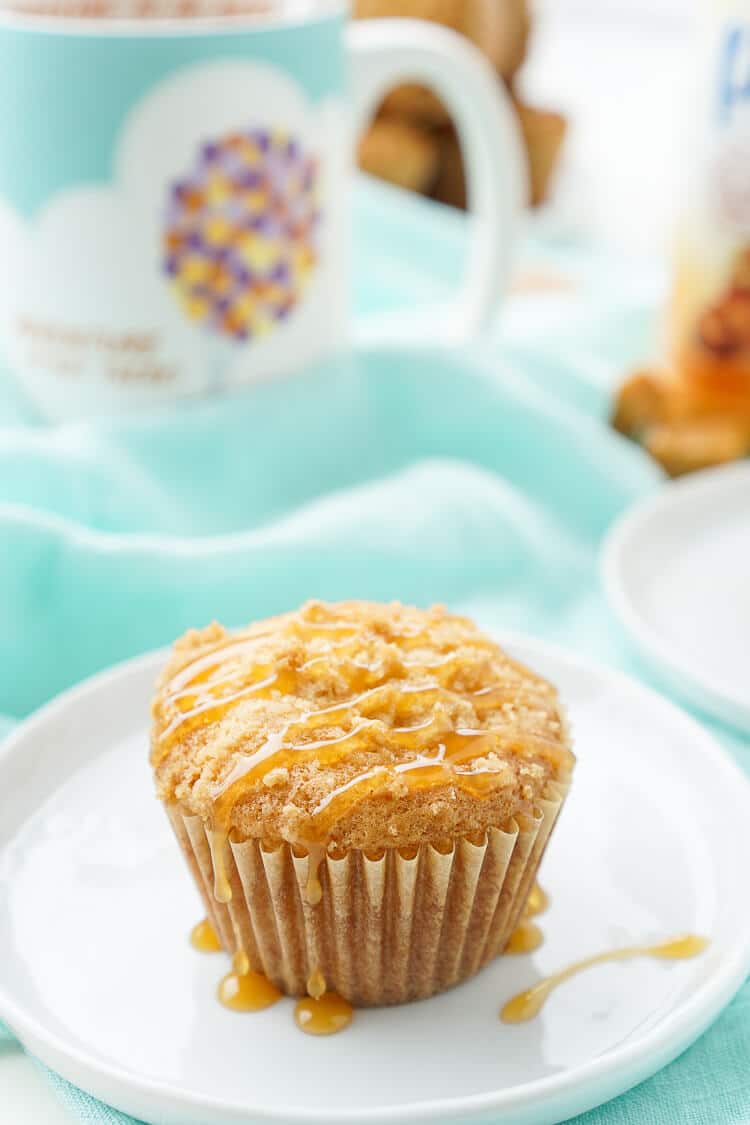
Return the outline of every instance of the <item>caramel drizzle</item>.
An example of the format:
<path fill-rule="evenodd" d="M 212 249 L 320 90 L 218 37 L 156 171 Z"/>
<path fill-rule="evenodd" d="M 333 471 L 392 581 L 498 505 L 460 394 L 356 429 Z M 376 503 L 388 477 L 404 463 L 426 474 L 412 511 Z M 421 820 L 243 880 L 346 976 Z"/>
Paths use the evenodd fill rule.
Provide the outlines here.
<path fill-rule="evenodd" d="M 234 804 L 242 794 L 275 769 L 315 759 L 324 765 L 341 762 L 354 752 L 387 748 L 400 752 L 409 748 L 416 753 L 412 760 L 368 769 L 339 786 L 313 811 L 308 846 L 323 841 L 331 824 L 348 808 L 398 778 L 412 790 L 449 783 L 480 797 L 492 790 L 497 771 L 490 762 L 484 767 L 476 761 L 494 750 L 507 750 L 518 756 L 539 756 L 557 769 L 566 764 L 569 752 L 553 738 L 526 730 L 520 739 L 511 721 L 508 728 L 445 730 L 446 720 L 440 713 L 409 726 L 416 707 L 422 713 L 439 702 L 467 698 L 451 690 L 450 683 L 462 659 L 451 653 L 434 660 L 402 660 L 403 668 L 425 674 L 425 683 L 400 683 L 394 675 L 351 659 L 353 646 L 361 642 L 356 625 L 335 621 L 305 621 L 296 616 L 288 625 L 290 632 L 308 638 L 324 635 L 334 641 L 326 653 L 312 658 L 297 670 L 260 664 L 249 671 L 244 667 L 226 669 L 227 658 L 249 654 L 269 635 L 268 631 L 237 640 L 230 637 L 180 670 L 170 682 L 163 706 L 171 704 L 179 709 L 161 733 L 155 752 L 155 765 L 164 757 L 183 729 L 218 720 L 246 699 L 293 693 L 300 677 L 314 675 L 314 665 L 329 665 L 332 649 L 340 653 L 339 670 L 345 672 L 351 695 L 328 706 L 303 712 L 252 753 L 238 756 L 231 771 L 216 790 L 211 839 L 217 901 L 228 902 L 232 894 L 226 872 L 226 836 Z M 528 708 L 527 716 L 540 701 L 529 685 L 511 677 L 483 687 L 469 697 L 479 717 L 509 701 Z M 390 637 L 406 652 L 428 642 L 425 631 L 412 631 Z M 349 725 L 349 729 L 329 737 L 314 738 L 316 730 Z M 471 637 L 471 648 L 497 649 L 492 641 Z M 386 708 L 390 722 L 404 721 L 404 726 L 386 727 L 378 720 Z M 310 881 L 310 896 L 315 897 L 315 880 Z"/>
<path fill-rule="evenodd" d="M 708 945 L 707 939 L 694 935 L 684 935 L 666 942 L 649 946 L 634 946 L 604 952 L 574 963 L 560 971 L 545 978 L 530 988 L 512 997 L 501 1009 L 500 1018 L 506 1023 L 517 1023 L 526 1021 L 537 1015 L 552 991 L 561 984 L 580 972 L 604 963 L 646 956 L 668 960 L 686 959 L 702 953 Z"/>
<path fill-rule="evenodd" d="M 259 666 L 253 670 L 254 683 L 246 684 L 247 674 L 240 666 L 235 673 L 225 671 L 226 659 L 234 654 L 238 657 L 251 652 L 272 633 L 270 629 L 239 639 L 229 637 L 212 646 L 210 651 L 190 662 L 172 677 L 164 703 L 176 705 L 179 711 L 160 734 L 160 743 L 171 743 L 173 735 L 185 725 L 198 718 L 218 719 L 249 697 L 265 698 L 274 692 L 289 693 L 295 689 L 296 674 L 290 670 Z M 296 617 L 287 625 L 290 633 L 309 638 L 326 635 L 345 639 L 329 647 L 332 651 L 350 648 L 358 641 L 356 626 L 339 622 L 308 622 Z M 428 638 L 423 630 L 394 634 L 391 639 L 406 651 L 424 644 Z M 425 672 L 435 668 L 450 671 L 456 659 L 449 655 L 440 661 L 402 661 L 404 668 L 415 668 Z M 487 709 L 497 704 L 491 695 L 503 685 L 492 685 L 476 693 L 477 706 Z M 472 648 L 495 650 L 496 646 L 488 639 L 477 637 L 470 641 Z M 309 672 L 312 667 L 329 659 L 327 653 L 305 662 L 300 671 Z M 373 675 L 374 669 L 351 660 L 349 665 L 363 676 Z M 442 685 L 435 683 L 433 687 L 439 690 Z M 352 705 L 357 701 L 351 700 L 346 703 Z"/>
<path fill-rule="evenodd" d="M 492 789 L 498 771 L 490 764 L 483 768 L 476 765 L 476 758 L 498 749 L 508 749 L 525 756 L 534 752 L 550 757 L 550 744 L 548 740 L 525 736 L 522 744 L 508 738 L 508 732 L 498 729 L 462 729 L 440 732 L 436 718 L 412 727 L 400 727 L 384 730 L 377 720 L 359 719 L 350 731 L 329 738 L 287 742 L 285 737 L 296 729 L 313 730 L 321 714 L 316 711 L 278 732 L 253 754 L 240 756 L 231 772 L 216 792 L 214 814 L 216 824 L 228 824 L 240 788 L 246 790 L 274 769 L 313 759 L 322 764 L 333 764 L 345 759 L 350 752 L 372 750 L 394 742 L 399 751 L 408 748 L 417 751 L 416 757 L 405 762 L 374 767 L 351 778 L 332 791 L 312 812 L 313 832 L 308 843 L 320 842 L 342 811 L 400 776 L 413 791 L 448 783 L 480 796 Z"/>

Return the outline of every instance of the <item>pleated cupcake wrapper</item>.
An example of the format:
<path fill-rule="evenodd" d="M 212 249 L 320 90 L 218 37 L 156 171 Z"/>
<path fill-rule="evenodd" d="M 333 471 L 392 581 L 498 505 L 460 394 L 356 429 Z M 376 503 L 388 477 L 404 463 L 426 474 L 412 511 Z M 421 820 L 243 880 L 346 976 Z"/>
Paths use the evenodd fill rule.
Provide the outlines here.
<path fill-rule="evenodd" d="M 318 968 L 329 987 L 357 1006 L 391 1004 L 431 996 L 471 976 L 503 950 L 526 904 L 545 848 L 568 787 L 550 784 L 535 816 L 518 818 L 502 829 L 490 829 L 481 844 L 461 837 L 445 852 L 424 844 L 412 858 L 388 848 L 378 859 L 353 849 L 342 858 L 322 857 L 316 872 L 323 894 L 316 906 L 307 901 L 311 857 L 297 855 L 286 843 L 270 850 L 257 840 L 229 843 L 226 849 L 226 873 L 233 893 L 225 905 L 214 898 L 214 871 L 207 829 L 202 820 L 173 806 L 168 814 L 203 898 L 208 915 L 228 952 L 245 951 L 252 969 L 263 973 L 288 995 L 305 994 L 308 977 Z"/>

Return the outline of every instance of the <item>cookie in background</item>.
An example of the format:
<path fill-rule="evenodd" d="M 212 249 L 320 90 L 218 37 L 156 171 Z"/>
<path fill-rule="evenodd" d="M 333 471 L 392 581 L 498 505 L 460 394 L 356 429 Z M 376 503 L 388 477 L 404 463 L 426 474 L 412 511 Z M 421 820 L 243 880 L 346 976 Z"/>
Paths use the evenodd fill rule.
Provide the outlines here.
<path fill-rule="evenodd" d="M 509 81 L 519 68 L 525 56 L 529 33 L 530 19 L 526 0 L 354 0 L 354 18 L 364 19 L 400 17 L 433 21 L 465 35 L 481 49 L 501 76 Z M 407 99 L 400 108 L 408 110 L 412 108 Z"/>
<path fill-rule="evenodd" d="M 557 113 L 528 106 L 514 97 L 514 105 L 518 116 L 528 161 L 529 201 L 532 206 L 537 206 L 546 200 L 562 145 L 566 128 L 565 119 Z M 432 195 L 439 201 L 456 207 L 467 208 L 466 182 L 460 145 L 455 131 L 451 125 L 439 132 L 440 146 L 439 168 Z"/>
<path fill-rule="evenodd" d="M 361 138 L 358 150 L 359 167 L 365 172 L 386 180 L 399 187 L 423 194 L 430 194 L 435 184 L 441 167 L 441 146 L 438 137 L 402 118 L 396 117 L 380 116 Z"/>
<path fill-rule="evenodd" d="M 524 105 L 513 91 L 514 79 L 527 54 L 531 24 L 528 0 L 355 0 L 354 15 L 361 19 L 404 17 L 434 21 L 466 36 L 485 54 L 501 80 L 513 94 L 528 158 L 531 205 L 539 205 L 547 196 L 565 133 L 565 121 L 561 114 Z M 385 97 L 377 116 L 360 142 L 359 166 L 368 173 L 457 207 L 466 208 L 466 189 L 462 153 L 448 112 L 432 91 L 416 84 L 403 84 Z"/>

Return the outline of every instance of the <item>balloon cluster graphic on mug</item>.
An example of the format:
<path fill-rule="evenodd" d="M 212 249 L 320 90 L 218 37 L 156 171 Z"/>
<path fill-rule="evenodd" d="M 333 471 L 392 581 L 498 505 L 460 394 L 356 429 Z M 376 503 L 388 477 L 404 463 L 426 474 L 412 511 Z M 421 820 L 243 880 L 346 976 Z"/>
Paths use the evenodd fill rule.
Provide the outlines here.
<path fill-rule="evenodd" d="M 224 337 L 241 342 L 266 335 L 289 316 L 301 298 L 318 261 L 319 197 L 317 159 L 286 131 L 252 128 L 203 144 L 191 173 L 171 186 L 163 234 L 163 267 L 183 312 L 191 320 Z"/>

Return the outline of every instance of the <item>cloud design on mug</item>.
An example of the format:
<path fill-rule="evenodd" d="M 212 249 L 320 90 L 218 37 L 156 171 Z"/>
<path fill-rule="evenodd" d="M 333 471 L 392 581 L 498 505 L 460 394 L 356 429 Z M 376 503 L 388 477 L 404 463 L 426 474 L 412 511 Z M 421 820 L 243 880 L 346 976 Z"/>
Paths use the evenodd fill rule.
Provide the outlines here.
<path fill-rule="evenodd" d="M 293 264 L 305 273 L 291 315 L 288 308 L 264 334 L 211 334 L 200 317 L 191 320 L 173 291 L 173 280 L 165 266 L 165 226 L 173 193 L 216 139 L 273 135 L 280 153 L 293 164 L 299 149 L 315 156 L 317 206 L 327 207 L 332 183 L 347 171 L 336 163 L 349 159 L 344 108 L 339 98 L 311 104 L 292 78 L 265 63 L 224 60 L 191 65 L 162 81 L 131 109 L 116 141 L 111 184 L 83 184 L 59 193 L 28 223 L 0 201 L 0 234 L 7 262 L 0 288 L 0 316 L 9 359 L 35 396 L 57 413 L 49 395 L 57 395 L 63 412 L 73 394 L 91 395 L 94 383 L 103 407 L 120 400 L 126 388 L 128 402 L 142 395 L 151 399 L 204 389 L 208 366 L 226 386 L 286 370 L 325 352 L 346 314 L 340 278 L 345 268 L 345 248 L 339 244 L 340 223 L 321 222 L 315 233 L 314 268 L 310 266 L 311 251 L 297 254 Z M 143 385 L 136 379 L 102 387 L 96 374 L 103 348 L 147 349 L 165 378 Z M 274 295 L 288 304 L 290 277 L 266 261 L 275 244 L 265 237 L 244 238 L 241 249 L 263 285 L 264 308 L 273 308 Z M 54 349 L 57 373 L 67 354 L 75 368 L 75 379 L 50 379 L 46 355 Z M 310 201 L 296 228 L 312 247 Z M 255 194 L 249 201 L 260 234 L 264 200 Z M 218 241 L 216 255 L 224 254 L 215 223 L 208 233 Z M 219 289 L 208 289 L 221 310 Z M 225 218 L 232 208 L 210 213 Z M 168 376 L 178 371 L 178 384 Z"/>

